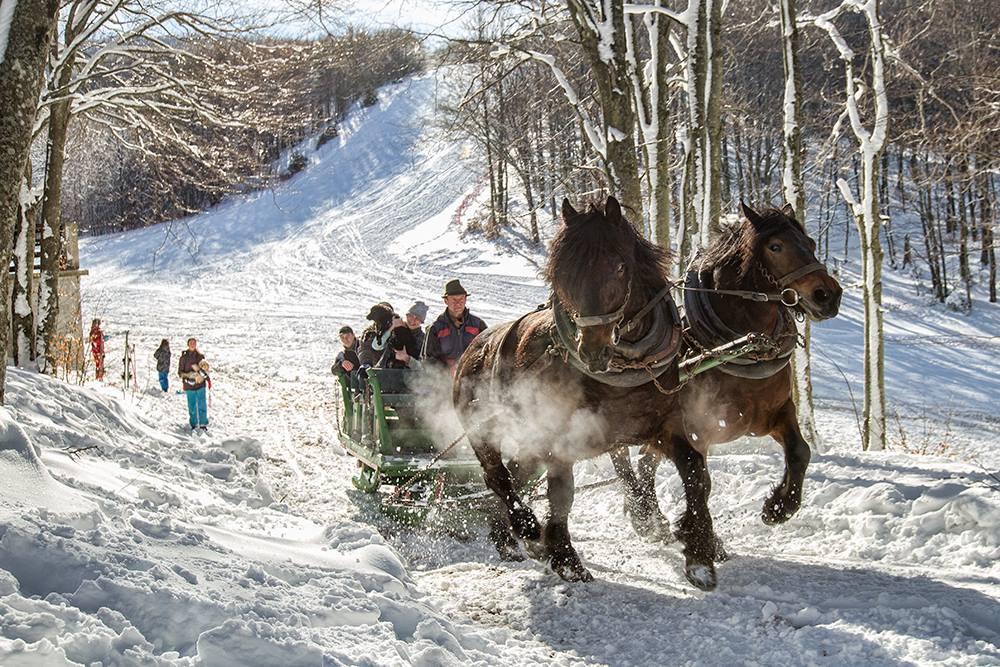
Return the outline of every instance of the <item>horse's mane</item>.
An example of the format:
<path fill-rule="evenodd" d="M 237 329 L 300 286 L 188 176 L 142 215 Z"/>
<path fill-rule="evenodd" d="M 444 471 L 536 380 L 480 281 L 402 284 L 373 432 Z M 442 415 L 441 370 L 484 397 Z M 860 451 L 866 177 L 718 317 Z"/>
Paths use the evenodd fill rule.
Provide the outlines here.
<path fill-rule="evenodd" d="M 561 227 L 551 242 L 544 277 L 560 297 L 567 295 L 567 287 L 591 284 L 593 277 L 593 267 L 610 252 L 616 253 L 631 265 L 633 279 L 637 285 L 647 289 L 659 290 L 669 281 L 669 269 L 672 259 L 670 251 L 647 240 L 629 223 L 623 219 L 621 224 L 610 222 L 596 206 L 591 204 L 587 213 L 581 212 Z"/>
<path fill-rule="evenodd" d="M 759 211 L 762 222 L 756 226 L 747 220 L 742 220 L 737 224 L 726 227 L 715 241 L 696 255 L 692 268 L 703 271 L 711 271 L 722 268 L 735 268 L 738 281 L 743 282 L 751 275 L 755 259 L 759 254 L 763 242 L 789 225 L 801 230 L 801 226 L 778 209 L 770 208 Z"/>

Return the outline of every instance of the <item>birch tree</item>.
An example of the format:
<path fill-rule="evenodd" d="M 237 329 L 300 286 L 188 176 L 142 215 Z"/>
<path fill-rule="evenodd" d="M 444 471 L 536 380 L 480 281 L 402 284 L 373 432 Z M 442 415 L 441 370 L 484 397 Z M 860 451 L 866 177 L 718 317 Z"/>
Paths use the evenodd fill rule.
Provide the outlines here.
<path fill-rule="evenodd" d="M 885 52 L 878 0 L 844 0 L 839 6 L 813 19 L 814 24 L 827 32 L 836 47 L 844 66 L 844 104 L 852 131 L 858 143 L 858 154 L 861 166 L 860 202 L 844 179 L 839 179 L 837 184 L 854 217 L 860 238 L 862 266 L 862 297 L 864 309 L 864 396 L 862 443 L 864 450 L 883 450 L 886 443 L 886 422 L 884 371 L 884 341 L 883 337 L 881 219 L 878 195 L 880 155 L 885 145 L 888 127 L 888 104 L 885 81 Z M 855 54 L 833 21 L 846 12 L 859 13 L 866 21 L 867 47 L 871 70 L 869 84 L 858 77 L 854 69 Z M 865 124 L 859 102 L 865 94 L 875 98 L 870 130 Z"/>
<path fill-rule="evenodd" d="M 806 200 L 802 173 L 803 153 L 802 137 L 801 78 L 798 62 L 799 36 L 796 21 L 796 0 L 780 0 L 780 27 L 782 35 L 782 51 L 784 82 L 783 109 L 783 154 L 782 193 L 784 200 L 793 206 L 798 220 L 805 224 L 806 216 Z M 798 409 L 800 428 L 808 441 L 816 446 L 820 445 L 815 424 L 814 407 L 811 378 L 810 344 L 811 326 L 807 317 L 798 329 L 805 343 L 802 347 L 796 346 L 792 360 L 793 382 L 793 399 Z"/>
<path fill-rule="evenodd" d="M 18 213 L 22 180 L 32 139 L 32 129 L 43 79 L 44 67 L 58 12 L 58 2 L 54 0 L 1 0 L 0 5 L 0 264 L 3 268 L 3 297 L 0 301 L 0 347 L 6 355 L 10 334 L 10 304 L 5 297 L 9 279 L 7 268 L 10 264 L 15 220 Z M 6 376 L 6 362 L 0 365 L 0 402 L 3 402 Z"/>
<path fill-rule="evenodd" d="M 625 28 L 627 58 L 632 80 L 632 95 L 636 109 L 636 119 L 645 160 L 645 179 L 648 196 L 647 213 L 653 240 L 668 249 L 671 242 L 670 228 L 672 201 L 671 148 L 674 141 L 674 130 L 670 113 L 671 86 L 680 79 L 677 64 L 670 61 L 674 51 L 671 45 L 673 27 L 683 25 L 679 17 L 667 9 L 665 0 L 657 0 L 655 12 L 638 5 L 627 5 Z M 640 61 L 638 38 L 636 34 L 635 14 L 644 30 L 649 53 L 646 63 Z"/>
<path fill-rule="evenodd" d="M 681 191 L 684 224 L 681 230 L 680 250 L 682 262 L 688 262 L 698 248 L 707 246 L 718 231 L 721 208 L 721 134 L 722 54 L 719 40 L 721 32 L 721 0 L 690 0 L 681 20 L 686 29 L 685 75 L 688 118 L 684 133 L 685 163 Z"/>

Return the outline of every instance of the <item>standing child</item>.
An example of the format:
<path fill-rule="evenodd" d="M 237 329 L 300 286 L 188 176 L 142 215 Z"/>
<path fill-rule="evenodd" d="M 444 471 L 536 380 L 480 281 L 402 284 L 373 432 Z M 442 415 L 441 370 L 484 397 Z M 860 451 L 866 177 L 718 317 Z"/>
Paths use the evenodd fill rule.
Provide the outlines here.
<path fill-rule="evenodd" d="M 162 339 L 160 345 L 153 355 L 156 361 L 156 369 L 158 373 L 160 386 L 163 392 L 169 391 L 169 373 L 171 352 L 170 351 L 168 339 Z"/>
<path fill-rule="evenodd" d="M 206 386 L 209 380 L 208 372 L 209 366 L 204 356 L 197 348 L 197 340 L 192 337 L 187 340 L 187 348 L 180 356 L 178 370 L 186 396 L 189 414 L 189 421 L 192 431 L 199 428 L 203 431 L 207 431 L 208 424 L 207 405 L 207 391 Z"/>
<path fill-rule="evenodd" d="M 105 373 L 105 349 L 104 345 L 105 337 L 101 328 L 101 323 L 100 319 L 93 319 L 89 337 L 91 351 L 95 364 L 95 373 L 97 381 L 103 380 Z"/>

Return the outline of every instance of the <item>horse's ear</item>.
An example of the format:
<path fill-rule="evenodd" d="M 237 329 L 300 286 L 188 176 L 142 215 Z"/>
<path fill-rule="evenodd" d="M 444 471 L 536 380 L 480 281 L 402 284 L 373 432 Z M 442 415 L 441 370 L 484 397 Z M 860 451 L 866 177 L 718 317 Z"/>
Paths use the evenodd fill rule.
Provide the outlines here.
<path fill-rule="evenodd" d="M 752 225 L 756 227 L 760 225 L 763 221 L 760 215 L 752 208 L 741 199 L 740 202 L 740 208 L 743 215 Z"/>
<path fill-rule="evenodd" d="M 606 202 L 604 214 L 605 218 L 610 222 L 617 223 L 622 223 L 622 214 L 621 207 L 617 199 L 612 196 L 609 196 Z"/>
<path fill-rule="evenodd" d="M 568 198 L 564 198 L 562 205 L 562 211 L 563 223 L 567 225 L 580 214 L 573 208 Z"/>
<path fill-rule="evenodd" d="M 798 219 L 795 214 L 794 208 L 790 204 L 786 202 L 781 209 L 781 213 L 796 223 L 797 226 L 805 233 L 806 231 L 805 226 L 803 221 Z"/>

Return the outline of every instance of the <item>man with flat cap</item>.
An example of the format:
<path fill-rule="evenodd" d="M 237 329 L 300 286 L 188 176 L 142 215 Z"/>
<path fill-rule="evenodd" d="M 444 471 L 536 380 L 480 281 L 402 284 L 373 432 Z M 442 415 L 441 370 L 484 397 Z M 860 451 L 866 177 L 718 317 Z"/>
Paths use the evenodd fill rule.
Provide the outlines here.
<path fill-rule="evenodd" d="M 475 337 L 487 328 L 486 323 L 478 317 L 471 314 L 466 306 L 468 294 L 457 278 L 446 282 L 443 297 L 446 309 L 428 329 L 423 356 L 427 363 L 446 365 L 452 373 L 459 358 Z"/>

